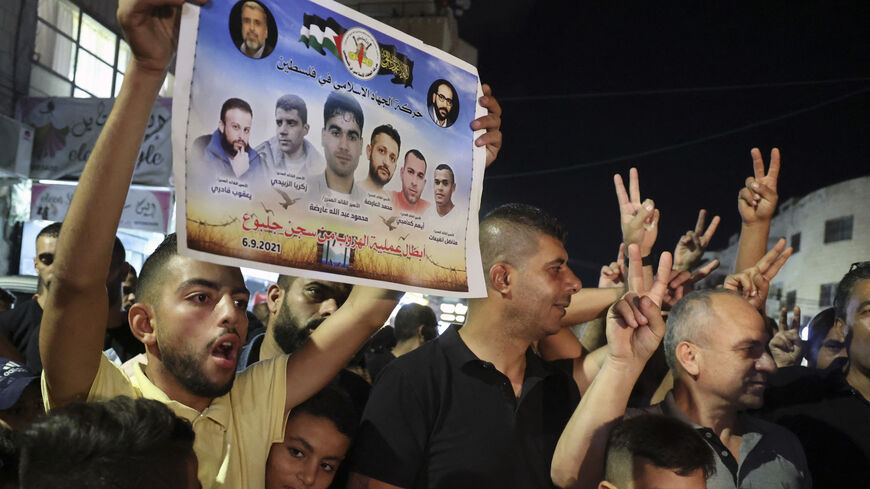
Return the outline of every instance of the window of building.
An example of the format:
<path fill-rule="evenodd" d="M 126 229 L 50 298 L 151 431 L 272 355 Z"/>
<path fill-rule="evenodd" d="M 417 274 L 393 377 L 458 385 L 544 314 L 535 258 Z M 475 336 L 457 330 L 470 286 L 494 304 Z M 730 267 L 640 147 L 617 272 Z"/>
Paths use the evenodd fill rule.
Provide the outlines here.
<path fill-rule="evenodd" d="M 786 302 L 785 306 L 788 310 L 792 310 L 794 307 L 796 303 L 796 291 L 792 290 L 794 291 L 788 291 L 786 294 Z"/>
<path fill-rule="evenodd" d="M 853 220 L 853 216 L 849 216 L 828 220 L 825 223 L 825 228 L 824 243 L 828 243 L 852 239 Z"/>
<path fill-rule="evenodd" d="M 797 233 L 792 235 L 791 236 L 790 245 L 793 249 L 793 253 L 796 253 L 800 251 L 801 237 L 801 233 Z"/>
<path fill-rule="evenodd" d="M 782 301 L 782 290 L 783 286 L 781 282 L 777 283 L 771 284 L 769 291 L 768 297 L 769 297 L 775 300 Z"/>
<path fill-rule="evenodd" d="M 91 17 L 69 0 L 38 0 L 36 36 L 32 61 L 29 95 L 35 96 L 78 97 L 96 97 L 111 98 L 118 94 L 131 54 L 128 44 L 120 37 Z M 161 91 L 161 96 L 171 96 L 172 79 L 168 77 Z"/>
<path fill-rule="evenodd" d="M 838 283 L 830 283 L 826 284 L 822 284 L 820 288 L 819 307 L 829 307 L 833 305 L 835 295 Z"/>

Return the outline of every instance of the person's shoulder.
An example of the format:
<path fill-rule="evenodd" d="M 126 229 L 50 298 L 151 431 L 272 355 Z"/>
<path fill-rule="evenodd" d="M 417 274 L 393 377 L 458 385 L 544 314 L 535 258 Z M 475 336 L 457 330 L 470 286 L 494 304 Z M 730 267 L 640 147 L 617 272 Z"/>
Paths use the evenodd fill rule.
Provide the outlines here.
<path fill-rule="evenodd" d="M 261 159 L 264 156 L 269 154 L 272 143 L 274 137 L 265 140 L 259 144 L 254 147 L 254 151 L 261 155 Z"/>
<path fill-rule="evenodd" d="M 837 396 L 839 392 L 843 390 L 844 378 L 839 363 L 826 370 L 797 366 L 781 368 L 772 378 L 765 395 L 764 405 L 761 410 L 766 413 L 781 408 L 816 403 L 833 396 Z"/>
<path fill-rule="evenodd" d="M 760 433 L 764 437 L 773 437 L 777 443 L 794 444 L 800 447 L 800 442 L 794 433 L 788 429 L 778 424 L 753 415 L 744 413 L 742 416 L 743 423 L 749 428 Z"/>
<path fill-rule="evenodd" d="M 382 371 L 382 375 L 388 371 L 392 371 L 406 377 L 417 378 L 428 377 L 436 373 L 440 373 L 444 371 L 449 363 L 441 344 L 441 336 L 425 343 L 412 351 L 401 356 L 389 362 Z"/>
<path fill-rule="evenodd" d="M 206 134 L 198 137 L 194 140 L 193 144 L 195 149 L 200 151 L 204 151 L 208 145 L 212 138 L 212 134 Z"/>

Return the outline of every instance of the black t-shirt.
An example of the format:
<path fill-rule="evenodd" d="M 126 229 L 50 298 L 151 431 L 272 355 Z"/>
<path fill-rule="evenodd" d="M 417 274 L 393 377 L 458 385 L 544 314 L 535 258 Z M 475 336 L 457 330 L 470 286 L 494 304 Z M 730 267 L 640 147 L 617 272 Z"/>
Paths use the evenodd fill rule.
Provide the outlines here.
<path fill-rule="evenodd" d="M 829 369 L 822 371 L 801 367 L 789 367 L 781 369 L 773 378 L 765 396 L 765 405 L 760 415 L 787 428 L 795 434 L 803 445 L 815 488 L 854 487 L 866 487 L 870 478 L 870 403 L 847 384 L 841 369 L 843 363 L 835 362 Z"/>
<path fill-rule="evenodd" d="M 25 361 L 25 366 L 37 375 L 42 372 L 42 366 L 39 348 L 39 329 L 43 311 L 35 299 L 30 299 L 20 304 L 10 311 L 0 312 L 0 331 L 21 354 Z"/>
<path fill-rule="evenodd" d="M 373 382 L 376 381 L 384 367 L 397 358 L 389 351 L 382 351 L 371 353 L 366 353 L 365 358 L 365 365 Z"/>
<path fill-rule="evenodd" d="M 520 398 L 516 398 L 509 379 L 488 362 L 478 359 L 462 341 L 457 328 L 451 327 L 442 336 L 393 361 L 383 369 L 372 390 L 351 459 L 351 470 L 380 481 L 407 488 L 452 488 L 501 489 L 513 487 L 526 489 L 551 488 L 550 465 L 556 442 L 579 400 L 579 392 L 572 378 L 540 359 L 530 349 L 526 354 L 527 364 Z"/>

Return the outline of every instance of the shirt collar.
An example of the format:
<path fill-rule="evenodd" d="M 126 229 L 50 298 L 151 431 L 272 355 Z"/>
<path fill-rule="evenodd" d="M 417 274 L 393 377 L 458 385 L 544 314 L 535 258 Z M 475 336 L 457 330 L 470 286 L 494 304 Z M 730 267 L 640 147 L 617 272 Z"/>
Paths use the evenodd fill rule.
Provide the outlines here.
<path fill-rule="evenodd" d="M 676 404 L 673 393 L 673 389 L 667 393 L 663 402 L 658 405 L 662 414 L 678 419 L 697 429 L 711 429 L 694 423 Z M 752 438 L 751 433 L 759 433 L 761 429 L 755 418 L 742 412 L 738 412 L 737 416 L 743 428 L 745 438 L 748 434 Z"/>
<path fill-rule="evenodd" d="M 452 363 L 460 366 L 472 362 L 479 364 L 488 364 L 490 363 L 477 357 L 467 346 L 462 339 L 459 333 L 459 326 L 454 324 L 449 327 L 438 339 L 445 353 L 450 359 Z M 541 358 L 536 355 L 530 347 L 526 351 L 526 361 L 525 378 L 527 382 L 530 379 L 542 379 L 554 374 L 556 370 L 544 362 Z"/>
<path fill-rule="evenodd" d="M 212 400 L 208 407 L 202 413 L 177 401 L 170 399 L 162 390 L 152 383 L 145 374 L 143 369 L 144 364 L 139 363 L 134 366 L 134 374 L 131 380 L 145 398 L 156 400 L 169 406 L 174 413 L 192 422 L 197 418 L 204 416 L 219 424 L 225 431 L 229 425 L 231 408 L 229 393 Z"/>

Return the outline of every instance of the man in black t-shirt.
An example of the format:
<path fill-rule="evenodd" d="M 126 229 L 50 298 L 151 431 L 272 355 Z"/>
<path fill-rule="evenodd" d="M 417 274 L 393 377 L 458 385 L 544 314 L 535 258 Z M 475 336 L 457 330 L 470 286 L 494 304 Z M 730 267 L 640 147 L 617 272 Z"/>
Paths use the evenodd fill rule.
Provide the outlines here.
<path fill-rule="evenodd" d="M 790 429 L 803 444 L 815 487 L 858 487 L 866 484 L 870 477 L 870 381 L 870 262 L 854 263 L 838 285 L 834 300 L 835 326 L 847 330 L 848 359 L 838 359 L 823 371 L 801 367 L 788 367 L 781 369 L 772 379 L 773 386 L 766 393 L 763 416 Z M 847 360 L 849 364 L 845 375 L 842 368 Z"/>
<path fill-rule="evenodd" d="M 39 277 L 39 284 L 36 298 L 24 302 L 11 311 L 0 313 L 0 331 L 10 344 L 19 354 L 25 366 L 38 375 L 42 372 L 42 364 L 39 349 L 39 332 L 46 292 L 51 286 L 55 251 L 61 223 L 53 223 L 43 229 L 36 237 L 36 256 L 33 261 Z M 133 335 L 127 323 L 126 312 L 122 308 L 121 284 L 127 273 L 127 265 L 124 260 L 125 250 L 120 240 L 116 237 L 109 275 L 106 283 L 109 300 L 109 313 L 104 350 L 111 349 L 121 362 L 125 361 L 145 351 L 144 347 Z"/>
<path fill-rule="evenodd" d="M 350 488 L 439 488 L 472 487 L 479 489 L 515 487 L 524 489 L 551 488 L 550 464 L 558 437 L 580 398 L 574 379 L 539 358 L 529 347 L 535 341 L 558 332 L 572 295 L 582 286 L 568 266 L 564 243 L 565 233 L 560 223 L 538 208 L 512 203 L 496 209 L 480 223 L 481 257 L 487 283 L 487 297 L 470 301 L 466 325 L 459 329 L 452 327 L 436 339 L 391 362 L 382 371 L 370 395 L 351 460 Z"/>

